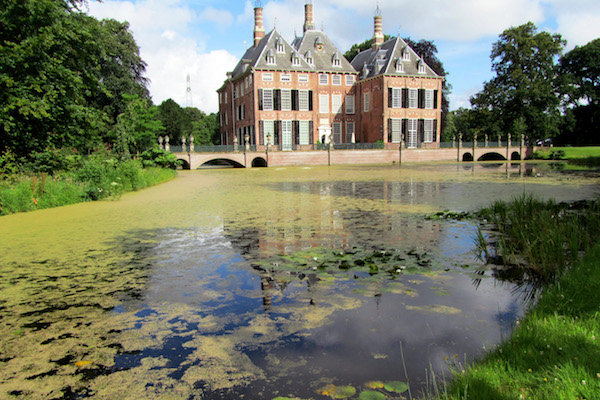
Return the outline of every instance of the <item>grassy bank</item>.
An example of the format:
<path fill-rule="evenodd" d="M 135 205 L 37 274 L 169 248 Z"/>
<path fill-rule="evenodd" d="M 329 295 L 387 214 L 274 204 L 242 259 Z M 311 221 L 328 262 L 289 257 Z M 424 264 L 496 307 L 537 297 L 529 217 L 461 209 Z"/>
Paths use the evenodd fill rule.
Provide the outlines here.
<path fill-rule="evenodd" d="M 534 159 L 551 160 L 567 160 L 571 163 L 578 165 L 591 166 L 600 166 L 600 146 L 588 146 L 584 147 L 559 147 L 545 148 L 534 153 Z"/>
<path fill-rule="evenodd" d="M 164 182 L 176 176 L 176 170 L 154 167 L 143 168 L 141 162 L 132 160 L 123 162 L 118 162 L 113 159 L 96 157 L 84 160 L 76 171 L 59 173 L 53 176 L 44 173 L 31 176 L 24 175 L 14 176 L 4 181 L 0 181 L 0 215 L 4 215 L 72 204 L 84 201 L 89 201 L 119 197 L 122 193 L 140 189 Z"/>
<path fill-rule="evenodd" d="M 597 226 L 588 225 L 587 214 L 597 221 L 598 208 L 571 211 L 563 207 L 547 203 L 536 207 L 529 209 L 529 214 L 521 215 L 521 225 L 530 227 L 509 232 L 501 228 L 511 241 L 522 243 L 550 240 L 545 233 L 535 234 L 541 230 L 552 231 L 556 241 L 552 244 L 563 254 L 572 253 L 573 264 L 569 268 L 557 270 L 551 268 L 551 277 L 545 278 L 545 286 L 538 302 L 515 328 L 511 337 L 483 359 L 463 370 L 459 365 L 451 385 L 443 390 L 442 399 L 479 399 L 492 400 L 527 399 L 600 399 L 600 242 L 581 246 L 588 251 L 583 258 L 578 259 L 566 236 L 570 231 L 566 225 L 580 224 L 574 230 L 580 231 L 596 230 Z M 509 214 L 514 211 L 514 203 L 505 206 Z M 578 215 L 578 220 L 562 217 L 569 214 Z M 531 237 L 519 236 L 526 232 Z M 525 210 L 522 203 L 517 209 Z M 596 233 L 590 233 L 591 237 L 597 238 Z M 546 251 L 541 247 L 536 251 Z M 549 263 L 547 255 L 544 262 Z M 556 249 L 552 254 L 557 257 Z"/>

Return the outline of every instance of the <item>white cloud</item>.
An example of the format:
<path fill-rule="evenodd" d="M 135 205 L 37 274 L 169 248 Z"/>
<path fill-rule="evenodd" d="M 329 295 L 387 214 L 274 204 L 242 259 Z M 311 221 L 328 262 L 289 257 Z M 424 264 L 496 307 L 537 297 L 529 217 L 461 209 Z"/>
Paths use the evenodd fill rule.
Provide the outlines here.
<path fill-rule="evenodd" d="M 253 19 L 254 13 L 254 7 L 252 3 L 248 0 L 245 3 L 245 5 L 243 13 L 238 15 L 236 19 L 238 23 L 241 23 L 249 21 Z"/>
<path fill-rule="evenodd" d="M 234 18 L 232 14 L 229 11 L 216 9 L 212 7 L 208 7 L 198 15 L 198 19 L 202 21 L 209 21 L 214 23 L 218 26 L 220 30 L 224 30 L 232 25 Z"/>
<path fill-rule="evenodd" d="M 148 63 L 146 74 L 150 81 L 149 87 L 154 103 L 159 104 L 170 97 L 181 105 L 185 107 L 186 93 L 186 76 L 190 73 L 193 95 L 193 105 L 206 112 L 214 112 L 218 110 L 218 99 L 216 91 L 226 79 L 226 72 L 232 70 L 237 62 L 237 58 L 225 50 L 207 52 L 205 43 L 195 37 L 191 39 L 188 30 L 192 23 L 201 18 L 179 0 L 144 0 L 136 2 L 112 0 L 101 3 L 94 2 L 89 4 L 89 13 L 98 18 L 112 18 L 122 21 L 129 21 L 133 34 L 140 48 L 141 57 Z M 215 10 L 207 12 L 204 17 L 229 18 L 230 23 L 234 20 L 230 13 L 227 17 Z"/>
<path fill-rule="evenodd" d="M 481 91 L 483 89 L 483 85 L 478 85 L 480 86 L 473 87 L 459 93 L 455 93 L 453 92 L 449 94 L 449 100 L 450 110 L 455 110 L 461 108 L 465 108 L 470 109 L 471 107 L 470 98 Z"/>
<path fill-rule="evenodd" d="M 552 15 L 556 16 L 557 27 L 556 32 L 560 33 L 568 42 L 567 49 L 571 49 L 577 45 L 581 46 L 596 38 L 600 37 L 600 3 L 596 0 L 580 0 L 576 1 L 566 0 L 547 0 Z"/>

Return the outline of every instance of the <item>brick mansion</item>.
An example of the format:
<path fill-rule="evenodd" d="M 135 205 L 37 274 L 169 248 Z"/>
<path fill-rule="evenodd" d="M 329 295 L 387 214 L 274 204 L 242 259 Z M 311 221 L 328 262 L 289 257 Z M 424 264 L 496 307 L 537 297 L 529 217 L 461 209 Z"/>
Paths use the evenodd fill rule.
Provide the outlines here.
<path fill-rule="evenodd" d="M 398 36 L 385 41 L 382 26 L 382 16 L 378 7 L 374 19 L 373 47 L 359 53 L 352 61 L 347 60 L 325 33 L 315 28 L 312 1 L 305 3 L 305 19 L 302 36 L 289 43 L 274 29 L 266 34 L 263 23 L 263 8 L 258 4 L 254 10 L 255 21 L 253 43 L 218 91 L 221 144 L 227 145 L 248 143 L 260 147 L 270 144 L 281 150 L 308 150 L 318 143 L 339 145 L 343 144 L 383 142 L 386 148 L 398 148 L 401 142 L 408 148 L 427 147 L 439 147 L 441 116 L 441 98 L 443 78 L 435 73 L 414 50 Z"/>

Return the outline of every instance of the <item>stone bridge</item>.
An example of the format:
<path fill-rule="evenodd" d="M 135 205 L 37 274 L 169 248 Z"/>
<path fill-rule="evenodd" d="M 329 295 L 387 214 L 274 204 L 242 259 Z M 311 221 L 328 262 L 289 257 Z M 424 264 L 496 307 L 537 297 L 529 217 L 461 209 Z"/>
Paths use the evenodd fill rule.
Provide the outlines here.
<path fill-rule="evenodd" d="M 332 149 L 320 150 L 282 151 L 275 149 L 248 150 L 213 152 L 174 152 L 177 158 L 183 161 L 185 169 L 196 169 L 205 165 L 226 164 L 241 168 L 258 167 L 309 165 L 373 164 L 425 162 L 445 161 L 447 162 L 507 160 L 521 160 L 533 153 L 533 148 L 514 143 L 500 147 L 477 147 L 469 146 L 422 149 L 400 149 L 398 145 L 390 145 L 384 149 L 350 149 L 336 150 Z"/>

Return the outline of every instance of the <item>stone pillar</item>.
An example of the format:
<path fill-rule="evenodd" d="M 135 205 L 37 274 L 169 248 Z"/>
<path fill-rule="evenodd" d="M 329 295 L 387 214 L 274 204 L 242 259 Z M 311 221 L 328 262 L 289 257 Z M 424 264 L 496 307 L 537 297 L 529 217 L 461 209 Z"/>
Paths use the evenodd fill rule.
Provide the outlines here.
<path fill-rule="evenodd" d="M 478 137 L 476 133 L 475 133 L 473 137 L 473 144 L 472 151 L 473 161 L 475 161 L 477 160 L 476 155 L 477 141 Z"/>
<path fill-rule="evenodd" d="M 194 140 L 194 138 L 192 134 L 189 139 L 189 152 L 191 153 L 195 151 Z"/>
<path fill-rule="evenodd" d="M 233 138 L 234 146 L 234 151 L 238 151 L 238 139 L 237 135 L 234 134 L 234 140 Z"/>
<path fill-rule="evenodd" d="M 486 147 L 487 149 L 488 145 L 488 136 L 486 133 L 484 136 L 484 143 L 485 141 L 484 147 Z"/>
<path fill-rule="evenodd" d="M 245 145 L 245 150 L 248 151 L 250 150 L 249 138 L 250 138 L 249 134 L 247 132 L 244 137 Z"/>
<path fill-rule="evenodd" d="M 456 135 L 453 135 L 452 140 L 452 148 L 456 147 Z"/>
<path fill-rule="evenodd" d="M 462 160 L 462 158 L 460 156 L 461 149 L 462 145 L 462 133 L 459 133 L 459 136 L 457 148 L 457 162 L 461 162 Z"/>
<path fill-rule="evenodd" d="M 506 159 L 509 160 L 510 160 L 510 155 L 511 139 L 511 135 L 509 132 L 507 139 L 506 155 Z"/>
<path fill-rule="evenodd" d="M 497 137 L 498 142 L 498 146 L 500 149 L 501 145 L 501 136 L 499 133 Z"/>
<path fill-rule="evenodd" d="M 163 146 L 163 137 L 159 136 L 158 138 L 159 148 L 161 149 L 165 148 Z"/>
<path fill-rule="evenodd" d="M 165 142 L 164 149 L 168 152 L 170 151 L 169 138 L 169 136 L 165 136 L 164 140 Z"/>
<path fill-rule="evenodd" d="M 185 137 L 183 137 L 181 138 L 182 148 L 182 152 L 186 152 L 186 141 Z"/>

